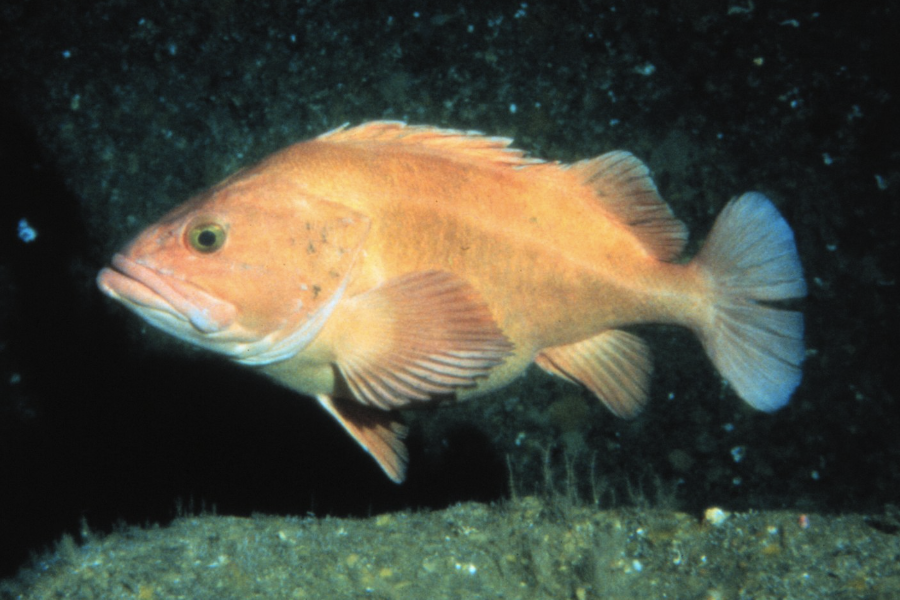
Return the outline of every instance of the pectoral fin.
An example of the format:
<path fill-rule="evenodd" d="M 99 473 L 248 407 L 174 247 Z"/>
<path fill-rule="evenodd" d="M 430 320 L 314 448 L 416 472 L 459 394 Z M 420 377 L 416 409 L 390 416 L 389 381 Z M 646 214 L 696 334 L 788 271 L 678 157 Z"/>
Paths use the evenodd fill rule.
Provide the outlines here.
<path fill-rule="evenodd" d="M 596 336 L 573 344 L 548 348 L 541 351 L 535 359 L 536 364 L 549 373 L 583 385 L 592 392 L 617 416 L 628 418 L 634 417 L 646 404 L 652 365 L 649 348 L 639 337 L 620 330 L 608 330 Z"/>
<path fill-rule="evenodd" d="M 352 400 L 344 400 L 324 395 L 317 395 L 316 399 L 377 462 L 382 469 L 395 483 L 404 482 L 408 460 L 408 452 L 402 440 L 406 436 L 407 428 L 395 418 L 394 414 L 388 411 L 366 407 Z"/>
<path fill-rule="evenodd" d="M 457 389 L 475 386 L 478 378 L 484 377 L 512 351 L 512 345 L 503 334 L 476 290 L 457 276 L 440 270 L 407 274 L 347 300 L 343 312 L 342 330 L 335 344 L 336 363 L 354 397 L 367 406 L 392 409 L 454 393 Z"/>

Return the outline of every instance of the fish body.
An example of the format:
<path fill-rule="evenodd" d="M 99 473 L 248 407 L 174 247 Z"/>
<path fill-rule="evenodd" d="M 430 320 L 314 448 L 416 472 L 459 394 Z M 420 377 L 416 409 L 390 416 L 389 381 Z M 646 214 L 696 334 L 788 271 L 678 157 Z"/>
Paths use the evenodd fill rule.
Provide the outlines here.
<path fill-rule="evenodd" d="M 266 374 L 287 387 L 316 398 L 373 457 L 394 481 L 403 480 L 407 459 L 396 409 L 434 401 L 470 398 L 507 385 L 533 363 L 552 374 L 585 386 L 618 416 L 633 417 L 647 401 L 651 362 L 647 344 L 622 327 L 642 323 L 668 323 L 687 327 L 697 333 L 716 366 L 744 400 L 767 412 L 783 406 L 799 383 L 803 353 L 803 315 L 764 304 L 803 296 L 806 289 L 791 229 L 762 194 L 748 193 L 726 205 L 701 252 L 688 263 L 680 260 L 687 232 L 658 194 L 647 168 L 630 153 L 618 151 L 569 165 L 527 158 L 506 139 L 392 122 L 375 122 L 348 129 L 340 128 L 282 150 L 188 201 L 139 235 L 97 276 L 100 289 L 165 331 Z"/>

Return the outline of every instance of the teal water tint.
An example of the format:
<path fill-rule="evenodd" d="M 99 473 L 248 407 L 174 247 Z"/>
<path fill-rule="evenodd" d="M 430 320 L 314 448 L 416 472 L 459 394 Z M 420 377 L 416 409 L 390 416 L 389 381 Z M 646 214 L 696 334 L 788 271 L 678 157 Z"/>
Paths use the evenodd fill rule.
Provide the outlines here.
<path fill-rule="evenodd" d="M 519 492 L 566 489 L 606 505 L 666 502 L 694 512 L 715 504 L 734 509 L 792 508 L 824 511 L 875 511 L 897 498 L 897 389 L 889 386 L 898 301 L 893 261 L 897 254 L 898 122 L 891 91 L 899 87 L 887 45 L 898 16 L 887 6 L 858 5 L 837 11 L 822 3 L 619 2 L 537 3 L 465 3 L 441 9 L 402 2 L 209 2 L 197 3 L 116 1 L 50 4 L 12 0 L 0 7 L 0 93 L 3 105 L 0 157 L 9 191 L 0 209 L 0 476 L 3 488 L 0 529 L 5 574 L 16 568 L 32 549 L 77 529 L 81 516 L 97 527 L 170 519 L 176 498 L 195 497 L 227 514 L 269 513 L 362 515 L 405 507 L 441 507 L 458 500 L 495 500 L 507 495 L 509 472 Z M 648 162 L 663 196 L 691 231 L 690 253 L 697 250 L 728 199 L 753 189 L 771 198 L 794 231 L 809 289 L 805 302 L 807 355 L 802 382 L 787 407 L 772 415 L 754 412 L 726 388 L 690 333 L 667 327 L 638 328 L 653 350 L 656 367 L 648 410 L 634 421 L 616 420 L 582 391 L 534 370 L 499 394 L 464 405 L 410 414 L 412 462 L 408 484 L 394 487 L 312 403 L 157 334 L 101 298 L 92 283 L 96 271 L 123 242 L 192 193 L 291 142 L 370 119 L 397 119 L 513 137 L 516 145 L 542 158 L 572 161 L 622 147 Z M 39 236 L 27 246 L 16 233 L 23 217 Z"/>

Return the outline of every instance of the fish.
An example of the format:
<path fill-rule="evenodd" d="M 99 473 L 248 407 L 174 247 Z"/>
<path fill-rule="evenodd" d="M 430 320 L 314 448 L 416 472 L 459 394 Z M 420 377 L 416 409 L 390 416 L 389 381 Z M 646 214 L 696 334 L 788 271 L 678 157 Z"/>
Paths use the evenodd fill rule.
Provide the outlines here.
<path fill-rule="evenodd" d="M 806 286 L 792 229 L 764 194 L 752 191 L 731 199 L 717 217 L 701 249 L 688 261 L 683 255 L 689 234 L 660 195 L 646 164 L 622 149 L 569 164 L 529 157 L 503 136 L 378 120 L 353 127 L 343 126 L 287 147 L 236 173 L 172 210 L 118 251 L 96 277 L 99 289 L 165 333 L 228 358 L 318 402 L 396 483 L 404 480 L 409 459 L 400 409 L 466 400 L 506 386 L 533 364 L 555 377 L 583 386 L 616 416 L 633 419 L 650 399 L 651 350 L 631 327 L 640 324 L 673 324 L 694 331 L 712 362 L 737 395 L 755 408 L 769 413 L 784 407 L 802 380 L 804 314 L 783 302 L 805 297 Z"/>

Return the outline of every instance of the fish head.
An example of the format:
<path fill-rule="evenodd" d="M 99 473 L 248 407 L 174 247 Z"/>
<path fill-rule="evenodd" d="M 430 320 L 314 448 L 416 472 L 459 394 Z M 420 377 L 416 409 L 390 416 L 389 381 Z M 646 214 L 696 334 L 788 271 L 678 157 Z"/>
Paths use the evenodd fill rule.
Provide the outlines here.
<path fill-rule="evenodd" d="M 218 352 L 244 364 L 266 364 L 289 358 L 305 348 L 316 337 L 343 294 L 369 228 L 369 218 L 343 205 L 309 194 L 297 181 L 260 171 L 252 171 L 231 178 L 183 204 L 143 231 L 112 259 L 111 264 L 100 271 L 96 280 L 102 292 L 123 304 L 151 324 L 187 342 Z"/>

